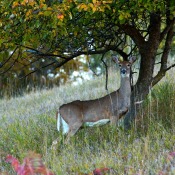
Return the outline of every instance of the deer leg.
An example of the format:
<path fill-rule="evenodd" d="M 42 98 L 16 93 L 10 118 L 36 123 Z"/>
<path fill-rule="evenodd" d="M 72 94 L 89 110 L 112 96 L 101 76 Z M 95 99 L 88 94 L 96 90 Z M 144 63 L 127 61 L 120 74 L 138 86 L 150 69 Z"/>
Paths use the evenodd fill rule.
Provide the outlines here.
<path fill-rule="evenodd" d="M 72 136 L 75 135 L 75 134 L 81 126 L 82 124 L 81 122 L 81 125 L 77 126 L 77 125 L 74 127 L 70 129 L 69 130 L 69 131 L 67 135 L 64 143 L 67 144 L 68 144 L 69 141 Z M 56 146 L 58 143 L 60 138 L 58 138 L 52 142 L 51 149 L 56 150 Z"/>
<path fill-rule="evenodd" d="M 128 112 L 128 107 L 123 107 L 123 108 L 119 110 L 119 119 Z"/>
<path fill-rule="evenodd" d="M 111 116 L 110 121 L 111 125 L 116 125 L 118 120 L 124 115 L 127 113 L 128 109 L 128 107 L 123 107 L 119 110 L 117 110 L 115 111 L 113 116 Z"/>
<path fill-rule="evenodd" d="M 71 137 L 76 134 L 76 133 L 82 125 L 83 123 L 84 122 L 80 121 L 78 122 L 77 122 L 72 126 L 71 127 L 69 130 L 68 135 L 67 135 L 65 143 L 68 143 L 70 139 L 70 137 Z"/>
<path fill-rule="evenodd" d="M 112 116 L 110 119 L 110 124 L 114 126 L 116 125 L 119 118 L 118 116 Z"/>

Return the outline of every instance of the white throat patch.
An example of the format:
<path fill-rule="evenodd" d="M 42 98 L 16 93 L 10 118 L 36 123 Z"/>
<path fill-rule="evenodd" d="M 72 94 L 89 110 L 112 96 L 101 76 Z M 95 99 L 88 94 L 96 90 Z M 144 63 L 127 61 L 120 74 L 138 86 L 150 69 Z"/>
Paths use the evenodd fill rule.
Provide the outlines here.
<path fill-rule="evenodd" d="M 127 77 L 128 79 L 130 76 L 130 74 L 121 74 L 122 79 L 123 78 Z"/>

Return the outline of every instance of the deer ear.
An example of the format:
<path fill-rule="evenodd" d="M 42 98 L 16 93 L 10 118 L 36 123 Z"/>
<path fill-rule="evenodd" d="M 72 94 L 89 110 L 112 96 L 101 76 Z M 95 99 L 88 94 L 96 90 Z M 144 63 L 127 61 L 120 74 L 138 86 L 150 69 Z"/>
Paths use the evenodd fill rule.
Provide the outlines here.
<path fill-rule="evenodd" d="M 119 57 L 117 56 L 112 55 L 112 59 L 114 62 L 118 64 L 120 61 L 119 62 Z"/>
<path fill-rule="evenodd" d="M 136 61 L 136 57 L 135 56 L 131 56 L 130 58 L 129 56 L 129 61 L 131 64 L 135 62 Z"/>

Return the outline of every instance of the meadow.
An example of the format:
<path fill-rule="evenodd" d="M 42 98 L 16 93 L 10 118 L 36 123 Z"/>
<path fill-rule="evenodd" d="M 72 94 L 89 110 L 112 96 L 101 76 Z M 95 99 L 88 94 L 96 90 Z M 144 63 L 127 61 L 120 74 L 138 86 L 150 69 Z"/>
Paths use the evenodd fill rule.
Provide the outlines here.
<path fill-rule="evenodd" d="M 21 161 L 27 156 L 30 151 L 40 154 L 45 165 L 53 172 L 57 175 L 74 175 L 93 174 L 92 171 L 96 168 L 107 168 L 110 170 L 105 174 L 148 175 L 162 175 L 175 174 L 175 80 L 174 76 L 175 70 L 173 70 L 157 85 L 152 89 L 147 99 L 141 105 L 141 110 L 133 128 L 129 132 L 124 131 L 122 119 L 116 128 L 107 125 L 100 127 L 82 129 L 73 137 L 67 145 L 63 144 L 64 138 L 57 132 L 55 114 L 61 104 L 69 102 L 77 99 L 84 100 L 99 98 L 107 93 L 105 90 L 105 78 L 101 77 L 91 81 L 85 82 L 81 85 L 77 86 L 73 86 L 70 84 L 64 86 L 56 87 L 52 89 L 32 92 L 20 97 L 14 97 L 9 99 L 5 98 L 0 100 L 0 174 L 6 174 L 11 175 L 15 173 L 11 166 L 5 161 L 5 157 L 9 154 L 17 158 Z M 109 84 L 109 92 L 113 91 L 119 88 L 118 80 L 112 75 Z M 51 149 L 52 141 L 59 137 L 59 141 L 55 149 Z"/>

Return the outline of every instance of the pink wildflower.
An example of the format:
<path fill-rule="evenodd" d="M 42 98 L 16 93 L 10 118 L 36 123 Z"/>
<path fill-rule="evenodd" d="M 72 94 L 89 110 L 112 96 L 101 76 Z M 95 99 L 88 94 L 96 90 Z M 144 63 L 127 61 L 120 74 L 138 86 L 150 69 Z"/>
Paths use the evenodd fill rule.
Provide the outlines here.
<path fill-rule="evenodd" d="M 18 159 L 14 158 L 12 155 L 8 155 L 6 159 L 7 162 L 11 164 L 17 174 L 18 175 L 33 175 L 37 173 L 39 173 L 45 175 L 55 175 L 47 169 L 43 163 L 40 156 L 37 154 L 31 153 L 33 154 L 30 154 L 24 159 L 22 164 L 19 163 Z"/>
<path fill-rule="evenodd" d="M 93 172 L 94 175 L 104 175 L 108 170 L 109 172 L 109 168 L 96 168 Z"/>

